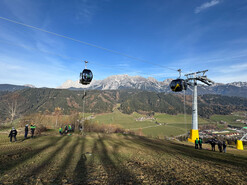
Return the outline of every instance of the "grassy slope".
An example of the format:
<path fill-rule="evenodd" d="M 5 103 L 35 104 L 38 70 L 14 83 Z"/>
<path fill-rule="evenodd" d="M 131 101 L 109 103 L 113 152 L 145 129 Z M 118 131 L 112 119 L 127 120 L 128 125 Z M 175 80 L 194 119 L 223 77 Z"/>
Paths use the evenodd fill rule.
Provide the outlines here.
<path fill-rule="evenodd" d="M 207 183 L 212 184 L 244 184 L 247 180 L 247 155 L 246 151 L 240 151 L 241 155 L 234 149 L 229 149 L 227 154 L 205 150 L 195 150 L 192 145 L 185 143 L 184 144 L 168 141 L 153 140 L 142 137 L 123 135 L 106 135 L 93 133 L 86 136 L 75 135 L 62 137 L 58 136 L 44 136 L 15 143 L 2 142 L 3 137 L 0 137 L 1 141 L 0 150 L 0 183 L 29 184 L 37 184 L 41 182 L 44 184 L 61 184 L 65 183 L 74 184 L 127 184 L 131 182 L 135 184 L 159 184 L 166 183 L 173 184 L 177 183 L 182 184 L 203 184 Z"/>

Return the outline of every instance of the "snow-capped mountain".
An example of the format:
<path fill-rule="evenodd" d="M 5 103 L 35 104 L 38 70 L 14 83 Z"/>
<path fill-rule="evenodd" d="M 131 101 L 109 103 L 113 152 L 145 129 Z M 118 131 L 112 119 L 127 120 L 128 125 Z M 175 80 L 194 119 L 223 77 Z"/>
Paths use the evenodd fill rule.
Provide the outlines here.
<path fill-rule="evenodd" d="M 61 85 L 58 89 L 86 89 L 109 90 L 132 89 L 145 90 L 159 92 L 172 92 L 169 87 L 169 85 L 172 79 L 167 79 L 163 81 L 158 81 L 152 77 L 146 78 L 140 76 L 118 75 L 110 76 L 103 80 L 93 80 L 90 85 L 82 85 L 77 81 L 68 80 Z M 211 86 L 198 85 L 198 94 L 219 94 L 223 95 L 234 96 L 247 97 L 247 82 L 233 82 L 228 84 L 216 83 Z M 185 94 L 191 94 L 191 87 L 189 87 Z"/>
<path fill-rule="evenodd" d="M 103 90 L 109 90 L 128 89 L 134 89 L 147 90 L 159 92 L 163 92 L 164 88 L 167 89 L 172 79 L 168 79 L 162 82 L 160 82 L 153 78 L 152 77 L 146 78 L 139 76 L 119 75 L 112 75 L 114 76 L 110 76 L 103 80 L 93 80 L 90 85 L 83 86 L 77 81 L 68 80 L 58 87 L 59 89 L 78 88 L 94 89 Z"/>

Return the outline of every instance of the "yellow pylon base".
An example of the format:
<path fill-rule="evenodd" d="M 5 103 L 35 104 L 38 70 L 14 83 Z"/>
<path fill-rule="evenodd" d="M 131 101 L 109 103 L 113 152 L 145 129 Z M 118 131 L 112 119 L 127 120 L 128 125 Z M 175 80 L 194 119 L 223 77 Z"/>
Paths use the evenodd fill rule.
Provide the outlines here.
<path fill-rule="evenodd" d="M 236 148 L 239 150 L 243 150 L 243 142 L 241 140 L 237 140 L 237 144 Z"/>
<path fill-rule="evenodd" d="M 197 130 L 191 129 L 190 132 L 190 138 L 189 136 L 188 141 L 194 143 L 197 137 L 199 140 L 199 131 Z"/>

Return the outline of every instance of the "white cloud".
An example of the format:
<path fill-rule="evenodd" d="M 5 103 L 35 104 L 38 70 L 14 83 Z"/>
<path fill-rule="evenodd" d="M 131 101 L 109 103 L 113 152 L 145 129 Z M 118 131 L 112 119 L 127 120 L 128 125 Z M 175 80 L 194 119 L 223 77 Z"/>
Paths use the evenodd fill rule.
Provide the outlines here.
<path fill-rule="evenodd" d="M 246 80 L 247 78 L 247 74 L 238 74 L 233 76 L 232 74 L 228 75 L 230 74 L 226 74 L 224 75 L 220 75 L 213 77 L 215 76 L 211 76 L 210 79 L 212 79 L 214 82 L 219 83 L 224 83 L 239 82 L 239 81 L 246 82 L 247 80 Z"/>
<path fill-rule="evenodd" d="M 75 20 L 80 23 L 91 23 L 91 22 L 97 11 L 99 7 L 95 1 L 84 0 L 82 1 L 76 1 L 75 4 Z"/>
<path fill-rule="evenodd" d="M 240 73 L 241 75 L 241 72 L 247 71 L 247 63 L 244 63 L 240 64 L 233 64 L 235 65 L 228 66 L 225 68 L 219 68 L 219 72 L 224 73 L 231 73 L 233 77 L 235 75 L 233 74 Z"/>
<path fill-rule="evenodd" d="M 202 11 L 206 9 L 214 6 L 220 3 L 220 0 L 212 0 L 209 2 L 203 3 L 203 4 L 195 9 L 195 12 L 196 14 L 201 12 Z"/>

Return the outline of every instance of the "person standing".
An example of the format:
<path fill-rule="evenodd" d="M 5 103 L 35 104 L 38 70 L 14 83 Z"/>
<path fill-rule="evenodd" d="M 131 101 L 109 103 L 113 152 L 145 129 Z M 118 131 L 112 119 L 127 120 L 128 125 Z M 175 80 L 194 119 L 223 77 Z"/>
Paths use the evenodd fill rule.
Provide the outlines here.
<path fill-rule="evenodd" d="M 35 137 L 34 136 L 34 134 L 36 127 L 33 123 L 30 127 L 31 129 L 31 138 Z"/>
<path fill-rule="evenodd" d="M 222 152 L 222 142 L 220 141 L 218 141 L 218 146 L 219 152 Z"/>
<path fill-rule="evenodd" d="M 11 130 L 9 135 L 10 139 L 10 142 L 12 142 L 12 137 L 14 137 L 15 141 L 17 141 L 16 137 L 17 133 L 17 130 L 13 127 L 12 126 L 12 130 Z"/>
<path fill-rule="evenodd" d="M 225 154 L 226 152 L 226 146 L 227 146 L 225 141 L 223 141 L 223 150 Z"/>
<path fill-rule="evenodd" d="M 214 139 L 212 139 L 211 143 L 212 151 L 215 151 L 216 140 Z"/>
<path fill-rule="evenodd" d="M 25 127 L 25 133 L 24 138 L 27 139 L 28 132 L 29 128 L 28 130 L 28 123 Z"/>
<path fill-rule="evenodd" d="M 202 148 L 202 138 L 199 138 L 199 146 L 201 150 Z"/>
<path fill-rule="evenodd" d="M 196 138 L 195 143 L 195 149 L 198 149 L 198 145 L 199 141 L 198 138 Z"/>

